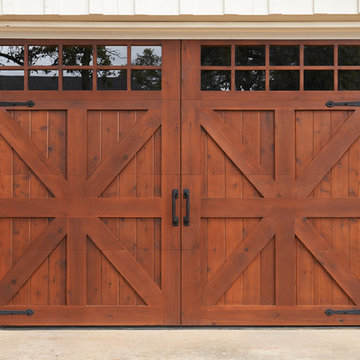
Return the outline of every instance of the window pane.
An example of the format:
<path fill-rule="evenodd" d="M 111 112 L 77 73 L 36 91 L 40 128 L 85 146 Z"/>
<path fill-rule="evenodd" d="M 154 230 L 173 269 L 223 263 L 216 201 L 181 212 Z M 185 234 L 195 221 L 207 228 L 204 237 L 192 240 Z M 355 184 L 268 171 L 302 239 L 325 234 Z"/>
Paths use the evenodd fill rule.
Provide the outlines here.
<path fill-rule="evenodd" d="M 132 46 L 131 49 L 131 63 L 132 65 L 155 66 L 159 66 L 161 65 L 162 47 L 160 46 Z"/>
<path fill-rule="evenodd" d="M 66 65 L 74 65 L 83 66 L 92 65 L 92 46 L 64 46 L 63 49 L 63 64 Z"/>
<path fill-rule="evenodd" d="M 63 89 L 66 90 L 92 90 L 92 70 L 67 70 L 63 71 Z"/>
<path fill-rule="evenodd" d="M 161 90 L 161 70 L 131 70 L 131 89 L 134 90 Z"/>
<path fill-rule="evenodd" d="M 258 70 L 252 70 L 248 71 L 236 71 L 235 74 L 235 82 L 236 90 L 247 91 L 252 91 L 265 90 L 265 71 L 261 70 L 257 71 Z"/>
<path fill-rule="evenodd" d="M 100 65 L 107 65 L 105 66 L 114 65 L 119 66 L 126 65 L 127 63 L 127 46 L 97 46 L 97 64 Z"/>
<path fill-rule="evenodd" d="M 339 81 L 338 88 L 340 90 L 360 90 L 360 70 L 339 70 L 338 75 L 339 79 L 337 80 Z"/>
<path fill-rule="evenodd" d="M 24 90 L 24 71 L 22 70 L 0 70 L 0 90 Z"/>
<path fill-rule="evenodd" d="M 97 89 L 100 90 L 126 90 L 127 88 L 127 74 L 126 70 L 99 70 L 101 71 L 97 71 Z"/>
<path fill-rule="evenodd" d="M 265 46 L 236 46 L 235 57 L 235 64 L 241 66 L 258 66 L 265 65 Z"/>
<path fill-rule="evenodd" d="M 23 66 L 24 64 L 24 47 L 22 46 L 0 46 L 0 65 L 3 66 Z"/>
<path fill-rule="evenodd" d="M 231 87 L 231 71 L 206 70 L 201 70 L 201 90 L 210 91 L 230 91 Z"/>
<path fill-rule="evenodd" d="M 334 65 L 334 47 L 329 45 L 325 45 L 327 46 L 304 46 L 304 65 L 310 65 L 314 66 L 321 65 L 329 66 Z"/>
<path fill-rule="evenodd" d="M 299 65 L 299 46 L 297 45 L 295 46 L 270 46 L 270 65 L 287 66 L 294 66 Z"/>
<path fill-rule="evenodd" d="M 270 90 L 285 90 L 285 91 L 289 90 L 294 91 L 299 90 L 299 71 L 295 70 L 271 70 L 270 73 Z"/>
<path fill-rule="evenodd" d="M 304 73 L 304 90 L 333 90 L 334 88 L 334 72 L 331 70 L 305 70 Z"/>
<path fill-rule="evenodd" d="M 28 87 L 29 85 L 29 90 L 58 90 L 58 71 L 56 70 L 30 70 L 29 73 L 29 80 Z"/>
<path fill-rule="evenodd" d="M 230 66 L 231 64 L 231 47 L 229 46 L 201 46 L 201 65 L 204 66 Z"/>
<path fill-rule="evenodd" d="M 356 46 L 350 45 L 351 46 L 345 45 L 339 45 L 338 50 L 338 63 L 340 66 L 345 65 L 343 66 L 350 65 L 360 65 L 360 46 Z"/>
<path fill-rule="evenodd" d="M 37 65 L 44 66 L 49 66 L 58 65 L 59 61 L 59 57 L 58 48 L 57 46 L 29 46 L 29 65 L 32 66 L 39 66 Z"/>

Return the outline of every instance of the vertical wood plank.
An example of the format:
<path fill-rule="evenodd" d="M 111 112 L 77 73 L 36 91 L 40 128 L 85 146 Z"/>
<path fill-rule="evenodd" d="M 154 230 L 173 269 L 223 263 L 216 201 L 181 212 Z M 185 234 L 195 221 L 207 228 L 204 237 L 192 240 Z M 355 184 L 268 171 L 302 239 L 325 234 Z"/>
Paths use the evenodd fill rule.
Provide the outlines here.
<path fill-rule="evenodd" d="M 180 324 L 181 320 L 181 303 L 180 284 L 181 278 L 180 255 L 180 227 L 174 227 L 172 224 L 171 199 L 171 189 L 178 188 L 180 193 L 177 209 L 180 223 L 182 220 L 182 196 L 180 186 L 180 83 L 180 73 L 181 69 L 180 56 L 180 42 L 166 41 L 163 47 L 163 81 L 164 85 L 162 97 L 161 114 L 162 125 L 161 128 L 161 177 L 163 209 L 161 221 L 161 232 L 162 240 L 161 244 L 162 254 L 162 261 L 161 272 L 162 278 L 161 285 L 163 297 L 163 319 L 164 323 L 169 325 Z"/>
<path fill-rule="evenodd" d="M 92 305 L 99 305 L 103 302 L 101 300 L 102 294 L 102 256 L 100 251 L 92 241 L 88 238 L 87 245 L 87 304 Z M 87 152 L 88 159 L 88 176 L 94 172 L 101 163 L 102 145 L 102 125 L 101 120 L 102 111 L 88 111 L 88 154 Z"/>
<path fill-rule="evenodd" d="M 136 190 L 138 198 L 150 198 L 154 197 L 154 137 L 152 136 L 137 154 L 136 157 Z M 136 229 L 137 239 L 136 258 L 146 272 L 147 271 L 151 278 L 154 278 L 154 219 L 138 218 Z M 138 303 L 143 305 L 143 302 L 139 299 Z"/>
<path fill-rule="evenodd" d="M 276 305 L 296 305 L 296 245 L 293 219 L 289 218 L 277 218 L 276 224 Z M 295 178 L 295 114 L 293 110 L 282 109 L 275 111 L 275 175 L 277 183 L 277 192 L 279 197 L 288 197 L 292 195 Z"/>
<path fill-rule="evenodd" d="M 110 155 L 118 141 L 119 134 L 118 123 L 118 111 L 101 111 L 101 157 L 102 161 L 108 156 Z M 106 257 L 102 255 L 102 268 L 101 272 L 102 280 L 102 305 L 114 305 L 118 303 L 119 287 L 119 275 L 117 271 Z M 107 198 L 111 198 L 118 197 L 119 183 L 118 175 L 116 176 L 112 182 L 102 194 L 102 197 Z M 118 219 L 102 219 L 105 223 L 114 234 L 118 238 Z"/>
<path fill-rule="evenodd" d="M 201 183 L 200 169 L 200 152 L 196 150 L 198 146 L 200 138 L 201 130 L 197 112 L 196 105 L 190 101 L 182 102 L 182 184 L 183 188 L 188 188 L 191 192 L 191 225 L 182 229 L 182 323 L 195 325 L 200 323 L 199 315 L 201 303 L 201 292 L 199 291 L 205 284 L 201 283 L 202 278 L 201 273 L 201 253 L 207 249 L 202 248 L 201 235 L 201 208 L 200 197 L 201 191 L 200 187 Z"/>
<path fill-rule="evenodd" d="M 13 151 L 10 146 L 6 143 L 4 139 L 0 135 L 0 198 L 12 198 L 13 194 L 13 180 L 12 176 L 13 170 Z M 12 250 L 13 246 L 12 241 L 12 219 L 5 219 L 1 218 L 0 221 L 0 240 L 1 238 L 0 255 L 1 260 L 0 263 L 0 279 L 5 275 L 12 265 Z"/>
<path fill-rule="evenodd" d="M 119 175 L 119 197 L 127 197 L 136 198 L 136 157 L 134 157 Z M 121 243 L 127 248 L 132 255 L 136 258 L 136 219 L 120 219 L 119 226 L 119 234 Z M 136 124 L 137 115 L 135 111 L 121 111 L 119 118 L 119 136 L 120 140 L 127 135 L 130 128 Z M 120 277 L 119 288 L 120 286 L 120 296 L 119 303 L 125 305 L 136 305 L 136 294 L 126 280 Z"/>
<path fill-rule="evenodd" d="M 261 290 L 260 301 L 262 305 L 271 305 L 275 304 L 275 243 L 273 239 L 261 252 L 260 257 L 260 282 Z M 274 151 L 275 143 L 274 113 L 269 111 L 265 112 L 261 112 L 260 117 L 260 162 L 263 168 L 274 177 L 275 155 Z"/>
<path fill-rule="evenodd" d="M 66 176 L 66 150 L 67 120 L 65 111 L 50 111 L 48 114 L 49 118 L 48 120 L 49 134 L 48 145 L 51 150 L 48 155 L 50 161 L 58 169 L 60 173 Z M 49 272 L 49 297 L 48 301 L 49 305 L 66 305 L 66 242 L 64 239 L 50 255 L 48 260 Z"/>
<path fill-rule="evenodd" d="M 226 198 L 243 198 L 243 176 L 233 163 L 227 158 L 225 159 L 226 181 Z M 232 219 L 228 218 L 226 221 L 226 257 L 228 257 L 236 247 L 242 239 L 243 227 L 243 219 L 236 218 Z M 226 304 L 233 305 L 238 305 L 243 303 L 243 274 L 241 274 L 237 280 L 233 284 L 226 293 Z M 242 139 L 242 112 L 238 111 L 226 111 L 224 115 L 226 125 L 230 126 L 237 135 Z"/>
<path fill-rule="evenodd" d="M 86 252 L 87 248 L 86 225 L 86 219 L 78 218 L 68 218 L 67 221 L 67 293 L 66 291 L 67 299 L 67 305 L 86 305 Z"/>
<path fill-rule="evenodd" d="M 344 198 L 348 197 L 348 189 L 349 185 L 348 172 L 348 153 L 347 151 L 331 170 L 331 196 L 335 198 Z M 331 224 L 332 238 L 331 242 L 334 249 L 337 249 L 347 264 L 349 260 L 349 223 L 348 219 L 342 218 L 331 219 Z M 331 112 L 331 122 L 332 134 L 334 134 L 344 121 L 349 113 L 337 111 L 338 112 Z M 333 288 L 333 304 L 349 304 L 349 298 L 339 287 L 335 282 Z"/>
<path fill-rule="evenodd" d="M 360 155 L 360 140 L 358 139 L 349 150 L 349 198 L 358 198 L 360 194 L 359 193 L 360 180 L 359 177 Z M 349 248 L 350 246 L 349 259 L 350 267 L 354 274 L 360 274 L 360 243 L 359 238 L 360 222 L 359 218 L 350 218 L 349 221 L 349 241 L 350 239 Z"/>
<path fill-rule="evenodd" d="M 223 152 L 213 140 L 208 135 L 207 154 L 207 184 L 208 190 L 207 197 L 212 198 L 225 198 L 225 156 Z M 207 231 L 208 235 L 207 240 L 208 262 L 208 281 L 225 260 L 225 219 L 218 218 L 220 219 L 208 219 L 208 227 Z M 224 304 L 225 298 L 224 295 L 218 302 L 217 304 Z"/>
<path fill-rule="evenodd" d="M 258 111 L 247 111 L 243 113 L 243 126 L 242 139 L 243 143 L 256 160 L 260 163 L 260 116 Z M 258 255 L 249 265 L 245 270 L 243 274 L 244 292 L 243 299 L 243 303 L 247 305 L 255 305 L 260 304 L 260 255 Z M 244 198 L 250 198 L 259 197 L 259 193 L 251 183 L 244 177 L 243 190 Z M 243 238 L 247 237 L 246 236 L 259 221 L 259 219 L 254 219 L 248 218 L 243 220 Z"/>
<path fill-rule="evenodd" d="M 13 198 L 30 198 L 30 170 L 19 156 L 14 152 L 13 159 Z M 24 254 L 30 242 L 30 219 L 25 219 L 17 218 L 13 220 L 12 232 L 13 230 L 13 239 L 12 262 L 14 264 L 18 260 L 20 256 Z M 14 297 L 12 303 L 16 305 L 28 304 L 29 300 L 30 286 L 30 281 L 27 281 Z M 30 119 L 29 112 L 23 111 L 16 111 L 14 114 L 15 120 L 23 129 L 30 137 Z"/>
<path fill-rule="evenodd" d="M 315 279 L 314 288 L 315 293 L 314 296 L 314 303 L 319 305 L 326 304 L 332 304 L 332 283 L 333 281 L 329 275 L 316 260 L 314 263 L 314 281 Z M 331 137 L 331 123 L 330 112 L 314 112 L 314 157 L 319 152 Z M 327 198 L 331 197 L 331 193 L 330 174 L 327 174 L 320 183 L 314 190 L 314 197 Z M 331 240 L 331 227 L 330 223 L 332 220 L 320 218 L 312 219 L 312 223 L 327 240 Z"/>
<path fill-rule="evenodd" d="M 31 277 L 30 296 L 30 303 L 33 304 L 43 305 L 48 303 L 48 259 L 46 259 Z M 31 136 L 32 140 L 43 154 L 48 157 L 49 148 L 48 139 L 48 112 L 42 111 L 37 111 L 35 112 L 30 112 L 31 116 Z M 30 190 L 31 198 L 39 198 L 48 197 L 48 191 L 35 175 L 31 171 L 30 176 Z M 48 223 L 48 219 L 32 219 L 30 224 L 31 238 L 32 241 L 36 239 L 39 234 L 44 230 Z"/>
<path fill-rule="evenodd" d="M 299 176 L 306 166 L 310 163 L 314 156 L 314 116 L 313 111 L 298 111 L 296 114 L 296 175 Z M 314 259 L 307 249 L 303 245 L 300 241 L 297 241 L 297 304 L 302 305 L 310 305 L 314 304 Z"/>
<path fill-rule="evenodd" d="M 67 253 L 67 305 L 86 305 L 86 281 L 87 277 L 86 272 L 86 261 L 87 239 L 86 234 L 85 219 L 77 218 L 68 218 Z M 83 185 L 87 176 L 87 110 L 79 108 L 72 108 L 68 110 L 68 122 L 67 126 L 68 132 L 67 155 L 68 159 L 68 180 L 70 184 L 69 195 L 73 197 L 85 196 L 85 190 Z"/>

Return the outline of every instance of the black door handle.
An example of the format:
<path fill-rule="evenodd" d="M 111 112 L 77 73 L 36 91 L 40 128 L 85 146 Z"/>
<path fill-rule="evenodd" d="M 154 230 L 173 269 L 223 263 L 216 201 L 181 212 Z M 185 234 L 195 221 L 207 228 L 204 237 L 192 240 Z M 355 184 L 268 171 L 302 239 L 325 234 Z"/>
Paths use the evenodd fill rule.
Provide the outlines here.
<path fill-rule="evenodd" d="M 177 189 L 173 189 L 172 192 L 172 222 L 173 226 L 178 226 L 179 224 L 179 219 L 177 215 L 176 217 L 176 198 L 177 200 L 179 196 L 179 192 Z"/>
<path fill-rule="evenodd" d="M 186 199 L 186 216 L 184 216 L 183 221 L 184 226 L 189 226 L 190 222 L 190 193 L 189 189 L 184 189 L 183 192 L 183 198 Z"/>

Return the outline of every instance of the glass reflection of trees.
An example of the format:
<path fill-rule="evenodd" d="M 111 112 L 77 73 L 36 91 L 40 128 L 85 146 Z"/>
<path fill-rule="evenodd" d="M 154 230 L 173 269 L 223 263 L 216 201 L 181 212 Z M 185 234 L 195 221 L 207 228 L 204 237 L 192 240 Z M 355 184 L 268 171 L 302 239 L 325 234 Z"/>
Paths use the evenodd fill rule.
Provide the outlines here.
<path fill-rule="evenodd" d="M 28 62 L 29 66 L 39 66 L 39 71 L 44 75 L 49 74 L 50 77 L 54 74 L 53 70 L 41 69 L 42 66 L 59 66 L 59 47 L 55 45 L 35 45 L 29 46 L 28 57 Z M 93 46 L 82 46 L 78 45 L 70 46 L 63 46 L 62 62 L 64 66 L 93 66 Z M 127 46 L 97 46 L 97 66 L 123 66 L 127 64 Z M 132 89 L 143 90 L 161 90 L 161 70 L 156 70 L 150 69 L 132 71 L 131 76 Z M 89 69 L 74 69 L 68 68 L 64 74 L 64 89 L 74 89 L 70 83 L 75 84 L 75 78 L 79 79 L 80 84 L 77 82 L 76 88 L 84 90 L 91 90 L 93 72 Z M 0 46 L 0 66 L 24 66 L 24 46 Z M 132 65 L 151 66 L 157 66 L 161 65 L 161 46 L 156 47 L 144 47 L 141 52 L 137 53 Z M 126 89 L 126 71 L 121 71 L 110 69 L 103 69 L 99 68 L 99 74 L 104 87 L 110 89 L 114 81 L 114 77 L 119 77 L 120 85 L 121 89 Z M 160 56 L 155 52 L 156 48 L 160 48 Z M 38 69 L 33 69 L 32 77 Z M 114 90 L 119 89 L 115 86 Z M 69 83 L 65 85 L 65 81 Z"/>

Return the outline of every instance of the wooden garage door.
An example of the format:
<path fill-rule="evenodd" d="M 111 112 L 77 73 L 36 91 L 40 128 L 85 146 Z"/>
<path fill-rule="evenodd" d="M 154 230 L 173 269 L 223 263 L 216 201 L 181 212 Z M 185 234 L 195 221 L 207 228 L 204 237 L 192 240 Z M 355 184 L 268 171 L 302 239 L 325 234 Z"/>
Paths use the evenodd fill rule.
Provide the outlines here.
<path fill-rule="evenodd" d="M 10 41 L 1 43 L 0 102 L 22 102 L 31 100 L 36 104 L 30 108 L 20 104 L 5 104 L 0 111 L 0 325 L 130 325 L 179 324 L 180 309 L 180 229 L 171 225 L 171 193 L 173 188 L 179 188 L 179 75 L 179 42 L 138 42 Z"/>
<path fill-rule="evenodd" d="M 190 224 L 182 229 L 182 296 L 183 324 L 220 325 L 360 325 L 360 315 L 340 313 L 344 310 L 360 310 L 360 203 L 359 199 L 360 143 L 360 110 L 355 106 L 326 106 L 327 101 L 359 101 L 360 44 L 325 42 L 211 42 L 185 41 L 183 45 L 182 134 L 182 186 L 190 192 Z"/>

